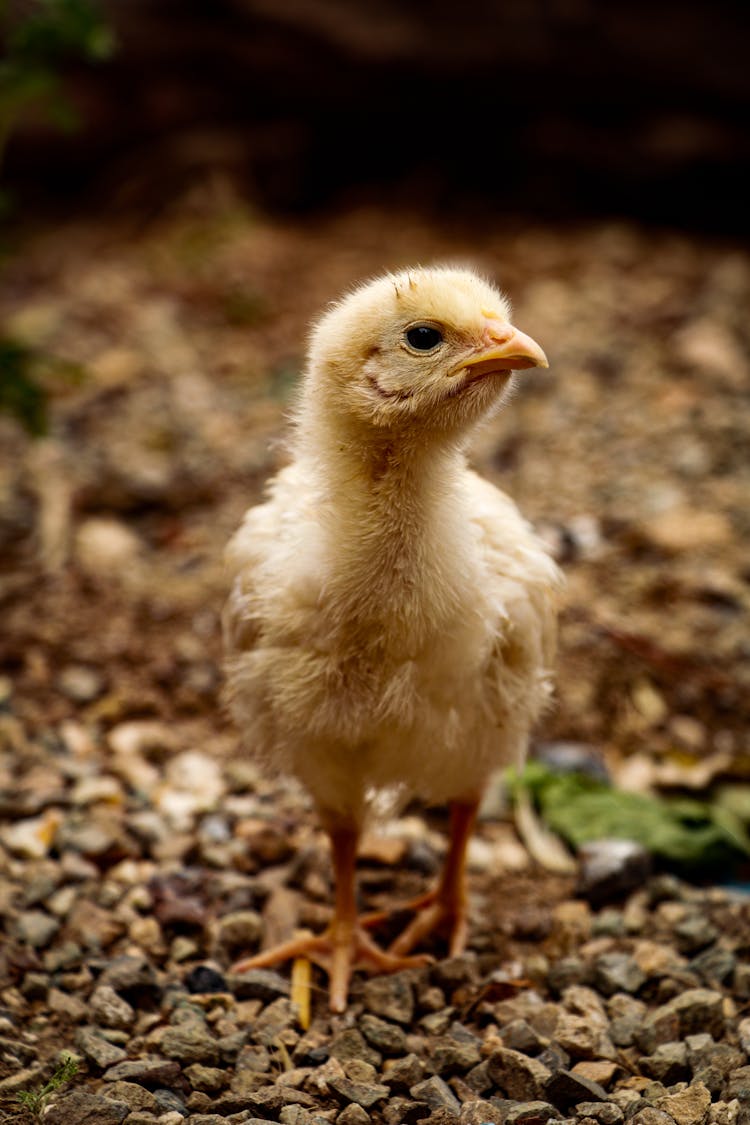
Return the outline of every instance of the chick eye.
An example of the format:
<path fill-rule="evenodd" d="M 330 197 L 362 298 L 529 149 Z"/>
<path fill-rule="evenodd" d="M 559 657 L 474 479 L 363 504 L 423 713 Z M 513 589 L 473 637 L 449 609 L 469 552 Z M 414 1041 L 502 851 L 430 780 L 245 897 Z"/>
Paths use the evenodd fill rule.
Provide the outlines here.
<path fill-rule="evenodd" d="M 428 325 L 418 325 L 407 330 L 405 334 L 408 344 L 414 349 L 420 351 L 430 351 L 437 347 L 443 340 L 443 334 L 437 329 Z"/>

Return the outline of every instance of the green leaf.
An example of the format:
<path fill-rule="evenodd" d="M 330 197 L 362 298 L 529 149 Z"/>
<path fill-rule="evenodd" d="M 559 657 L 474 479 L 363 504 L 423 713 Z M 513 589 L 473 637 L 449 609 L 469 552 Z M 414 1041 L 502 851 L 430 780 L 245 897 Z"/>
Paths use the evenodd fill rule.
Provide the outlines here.
<path fill-rule="evenodd" d="M 594 840 L 610 837 L 634 840 L 671 866 L 679 868 L 705 868 L 733 862 L 750 855 L 750 837 L 745 826 L 733 810 L 719 804 L 687 798 L 664 798 L 621 791 L 594 779 L 577 774 L 556 774 L 540 763 L 532 761 L 511 784 L 517 789 L 520 785 L 531 792 L 546 823 L 575 848 Z"/>

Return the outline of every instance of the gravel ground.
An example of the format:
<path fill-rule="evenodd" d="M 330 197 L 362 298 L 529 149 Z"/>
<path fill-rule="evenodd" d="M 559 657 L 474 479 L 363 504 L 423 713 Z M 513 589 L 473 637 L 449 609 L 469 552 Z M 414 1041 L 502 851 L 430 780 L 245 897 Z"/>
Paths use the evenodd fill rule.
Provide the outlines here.
<path fill-rule="evenodd" d="M 516 322 L 541 341 L 552 361 L 478 440 L 475 460 L 533 518 L 569 574 L 557 707 L 539 737 L 583 743 L 628 786 L 704 790 L 711 783 L 745 799 L 750 779 L 748 621 L 748 325 L 750 258 L 738 249 L 613 223 L 561 231 L 520 223 L 484 226 L 478 255 L 476 231 L 371 209 L 284 227 L 242 210 L 223 190 L 197 194 L 144 230 L 118 230 L 91 222 L 25 237 L 0 276 L 0 306 L 6 335 L 31 350 L 30 371 L 50 390 L 50 435 L 33 442 L 12 419 L 0 415 L 0 658 L 0 1111 L 10 1123 L 35 1120 L 15 1094 L 42 1089 L 66 1051 L 79 1057 L 78 1073 L 49 1097 L 49 1125 L 246 1122 L 449 1123 L 581 1121 L 588 1125 L 729 1125 L 750 1120 L 750 899 L 725 887 L 698 887 L 656 874 L 627 897 L 594 907 L 576 895 L 573 880 L 537 869 L 520 845 L 499 789 L 493 793 L 470 854 L 473 925 L 469 953 L 418 972 L 356 981 L 346 1016 L 329 1017 L 323 975 L 314 977 L 313 1023 L 303 1031 L 289 999 L 288 972 L 228 973 L 234 957 L 329 917 L 330 879 L 326 846 L 304 794 L 292 785 L 262 778 L 243 755 L 219 705 L 223 544 L 282 456 L 283 417 L 310 315 L 348 284 L 386 265 L 468 256 L 491 272 L 513 296 Z M 429 887 L 444 846 L 444 817 L 415 809 L 366 840 L 359 870 L 362 908 L 390 905 Z"/>

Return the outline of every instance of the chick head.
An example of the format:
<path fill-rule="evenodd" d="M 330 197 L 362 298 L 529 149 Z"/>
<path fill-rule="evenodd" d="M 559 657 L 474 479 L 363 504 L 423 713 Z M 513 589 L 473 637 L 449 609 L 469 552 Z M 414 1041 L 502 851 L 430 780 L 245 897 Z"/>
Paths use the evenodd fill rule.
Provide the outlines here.
<path fill-rule="evenodd" d="M 338 419 L 390 430 L 420 424 L 424 429 L 459 432 L 501 403 L 515 370 L 548 365 L 540 345 L 510 324 L 510 304 L 492 285 L 467 268 L 438 267 L 416 269 L 381 277 L 365 284 L 331 307 L 314 328 L 311 340 L 307 391 Z"/>

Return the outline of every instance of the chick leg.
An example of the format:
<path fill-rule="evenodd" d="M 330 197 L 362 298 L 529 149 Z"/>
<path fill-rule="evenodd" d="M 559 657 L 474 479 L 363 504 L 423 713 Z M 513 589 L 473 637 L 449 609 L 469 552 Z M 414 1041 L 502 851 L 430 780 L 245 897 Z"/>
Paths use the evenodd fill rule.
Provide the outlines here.
<path fill-rule="evenodd" d="M 363 928 L 357 917 L 355 887 L 355 867 L 359 831 L 354 827 L 335 824 L 327 828 L 331 839 L 335 882 L 335 900 L 333 917 L 323 934 L 301 936 L 235 964 L 232 971 L 242 972 L 248 969 L 267 967 L 299 957 L 305 957 L 322 967 L 329 974 L 329 1001 L 332 1012 L 345 1011 L 352 970 L 363 964 L 376 972 L 392 972 L 424 965 L 431 959 L 424 956 L 408 957 L 381 950 Z"/>
<path fill-rule="evenodd" d="M 460 954 L 465 948 L 468 935 L 468 918 L 466 884 L 466 856 L 468 844 L 476 819 L 479 802 L 478 798 L 452 802 L 450 806 L 450 831 L 449 846 L 442 873 L 435 889 L 405 904 L 404 909 L 416 911 L 416 916 L 389 948 L 389 953 L 402 957 L 429 934 L 438 930 L 447 930 L 449 937 L 449 950 L 451 957 Z M 369 915 L 361 920 L 368 926 L 377 924 L 393 912 L 392 911 Z"/>

